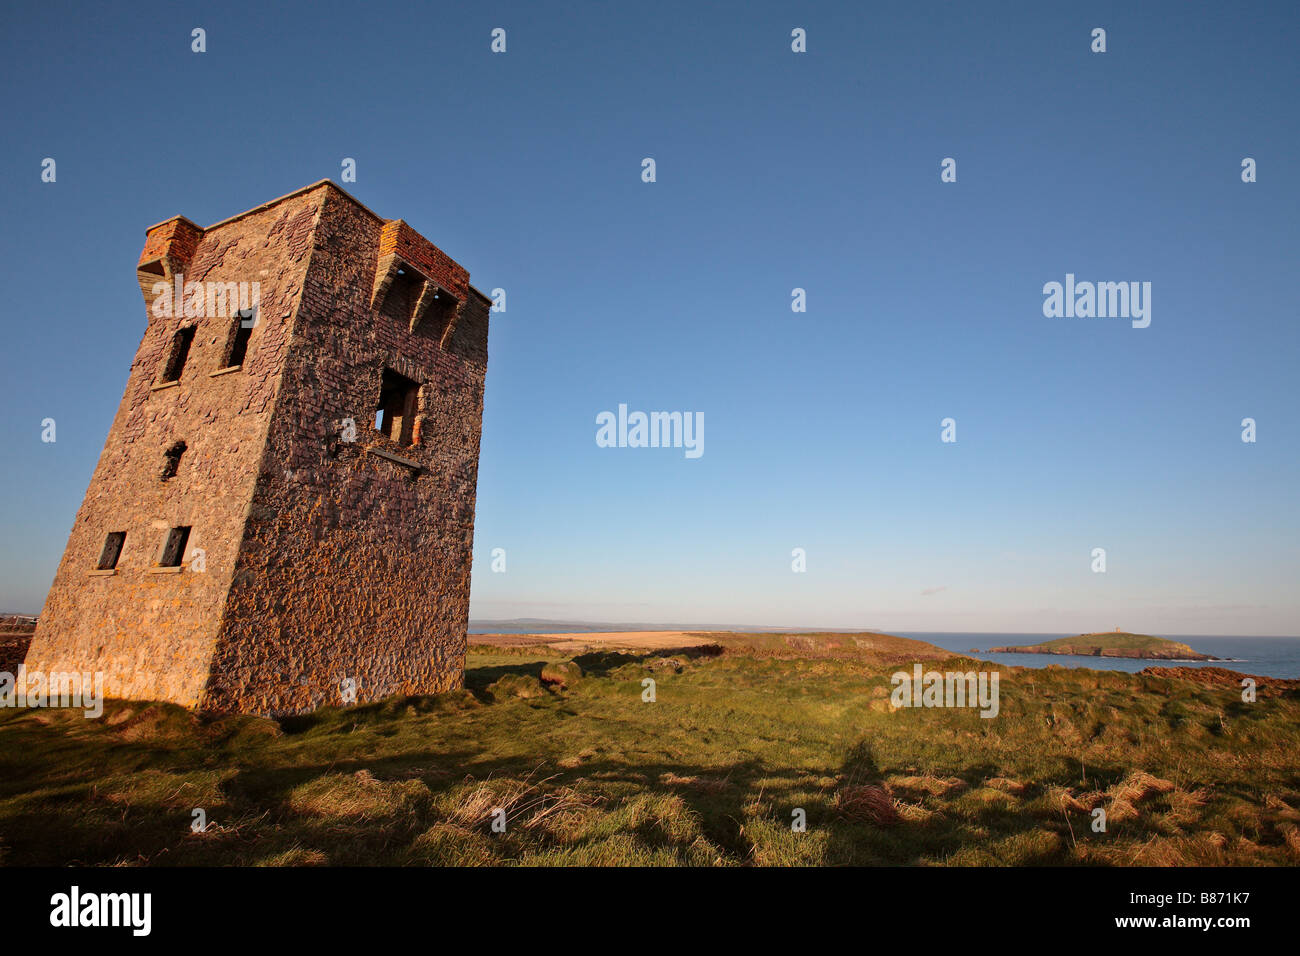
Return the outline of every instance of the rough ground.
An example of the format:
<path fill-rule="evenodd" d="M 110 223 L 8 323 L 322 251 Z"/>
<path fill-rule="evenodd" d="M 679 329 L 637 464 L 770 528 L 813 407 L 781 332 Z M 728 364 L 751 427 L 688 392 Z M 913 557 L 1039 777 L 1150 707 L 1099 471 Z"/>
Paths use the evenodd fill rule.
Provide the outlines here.
<path fill-rule="evenodd" d="M 890 673 L 915 659 L 915 648 L 881 635 L 767 635 L 714 635 L 711 643 L 687 647 L 563 653 L 545 645 L 471 648 L 466 690 L 333 710 L 281 721 L 244 717 L 201 719 L 172 705 L 111 703 L 97 722 L 67 711 L 0 711 L 0 863 L 136 865 L 221 864 L 262 865 L 1026 865 L 1297 864 L 1300 860 L 1300 698 L 1289 688 L 1245 704 L 1238 688 L 1165 676 L 1071 669 L 1032 670 L 927 656 L 935 670 L 997 670 L 1001 708 L 993 720 L 959 708 L 890 710 Z M 203 810 L 209 828 L 193 833 L 194 810 Z M 1093 830 L 1096 809 L 1106 812 L 1106 831 Z M 504 810 L 505 832 L 493 829 Z"/>

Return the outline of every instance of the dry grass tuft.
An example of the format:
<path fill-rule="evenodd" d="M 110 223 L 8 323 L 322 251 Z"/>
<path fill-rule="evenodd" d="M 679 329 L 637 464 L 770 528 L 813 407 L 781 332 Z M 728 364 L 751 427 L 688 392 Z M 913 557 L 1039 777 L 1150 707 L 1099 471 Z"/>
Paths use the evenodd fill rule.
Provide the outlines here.
<path fill-rule="evenodd" d="M 1281 818 L 1300 822 L 1300 812 L 1295 809 L 1282 799 L 1274 794 L 1270 793 L 1265 795 L 1264 802 L 1265 807 L 1271 810 L 1280 811 Z"/>
<path fill-rule="evenodd" d="M 1300 860 L 1300 827 L 1290 823 L 1284 823 L 1277 828 L 1283 837 L 1284 842 L 1292 856 Z"/>
<path fill-rule="evenodd" d="M 1121 861 L 1130 865 L 1155 866 L 1223 866 L 1229 861 L 1225 851 L 1226 843 L 1221 834 L 1211 833 L 1187 836 L 1155 837 L 1139 847 L 1128 858 Z"/>
<path fill-rule="evenodd" d="M 588 747 L 581 750 L 576 754 L 567 756 L 560 758 L 556 761 L 558 766 L 565 769 L 573 769 L 593 759 L 599 755 L 599 751 L 593 748 Z"/>
<path fill-rule="evenodd" d="M 137 711 L 133 711 L 116 723 L 117 732 L 122 740 L 134 742 L 143 741 L 157 741 L 186 738 L 198 727 L 198 719 L 192 714 L 176 706 L 163 704 L 150 704 Z"/>
<path fill-rule="evenodd" d="M 344 818 L 358 821 L 402 816 L 421 811 L 430 803 L 431 794 L 427 785 L 421 780 L 387 781 L 377 780 L 367 769 L 351 774 L 325 774 L 294 789 L 289 796 L 289 807 L 293 812 L 320 817 Z"/>
<path fill-rule="evenodd" d="M 929 796 L 943 797 L 964 790 L 967 785 L 958 777 L 939 777 L 928 772 L 920 775 L 900 776 L 891 776 L 887 782 L 890 792 L 897 792 L 904 798 L 914 800 Z"/>
<path fill-rule="evenodd" d="M 890 793 L 886 788 L 876 785 L 849 785 L 841 788 L 836 792 L 833 805 L 837 813 L 845 819 L 860 822 L 867 822 L 880 826 L 893 826 L 901 822 L 901 817 Z"/>
<path fill-rule="evenodd" d="M 569 787 L 548 788 L 551 777 L 537 781 L 506 779 L 486 780 L 472 787 L 456 804 L 446 822 L 452 825 L 471 829 L 490 825 L 498 811 L 505 811 L 506 827 L 530 830 L 558 828 L 564 830 L 604 806 L 604 798 Z"/>
<path fill-rule="evenodd" d="M 923 823 L 936 815 L 935 811 L 930 810 L 919 804 L 896 801 L 896 808 L 901 819 L 909 823 Z"/>
<path fill-rule="evenodd" d="M 327 855 L 322 851 L 300 847 L 296 847 L 258 860 L 253 865 L 265 867 L 306 866 L 328 866 L 330 861 Z"/>
<path fill-rule="evenodd" d="M 1194 822 L 1200 818 L 1202 810 L 1208 802 L 1212 792 L 1207 788 L 1200 788 L 1191 791 L 1175 788 L 1169 794 L 1170 816 L 1174 822 L 1183 825 Z"/>
<path fill-rule="evenodd" d="M 1106 793 L 1113 800 L 1136 804 L 1154 794 L 1165 794 L 1175 789 L 1175 784 L 1139 770 L 1130 772 L 1124 780 L 1112 786 Z"/>
<path fill-rule="evenodd" d="M 1085 801 L 1089 799 L 1091 795 L 1085 795 L 1083 800 L 1079 799 L 1070 788 L 1058 786 L 1050 786 L 1047 791 L 1046 796 L 1048 805 L 1069 811 L 1087 812 L 1091 810 L 1091 804 Z"/>
<path fill-rule="evenodd" d="M 698 776 L 680 776 L 670 771 L 660 775 L 659 783 L 664 785 L 686 787 L 701 793 L 716 794 L 724 792 L 731 788 L 731 783 L 726 779 Z"/>

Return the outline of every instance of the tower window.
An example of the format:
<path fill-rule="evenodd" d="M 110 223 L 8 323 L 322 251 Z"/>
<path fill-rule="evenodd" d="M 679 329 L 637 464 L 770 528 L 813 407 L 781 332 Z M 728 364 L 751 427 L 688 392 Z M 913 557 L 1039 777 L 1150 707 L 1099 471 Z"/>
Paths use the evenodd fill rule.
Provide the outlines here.
<path fill-rule="evenodd" d="M 116 568 L 125 540 L 126 532 L 109 532 L 106 537 L 96 570 L 111 570 Z"/>
<path fill-rule="evenodd" d="M 225 363 L 226 367 L 240 366 L 244 363 L 253 328 L 257 323 L 256 309 L 251 309 L 246 312 L 236 312 L 235 324 L 232 329 L 228 352 Z"/>
<path fill-rule="evenodd" d="M 403 447 L 413 443 L 414 420 L 417 409 L 419 384 L 390 369 L 384 369 L 379 400 L 376 410 L 375 428 Z"/>
<path fill-rule="evenodd" d="M 170 529 L 164 542 L 158 563 L 159 567 L 177 567 L 181 565 L 192 526 L 181 526 Z"/>
<path fill-rule="evenodd" d="M 430 320 L 441 345 L 445 346 L 445 340 L 452 328 L 458 305 L 458 300 L 448 292 L 444 290 L 439 290 L 429 307 L 427 318 Z"/>
<path fill-rule="evenodd" d="M 171 446 L 165 454 L 164 466 L 160 477 L 164 482 L 176 476 L 178 472 L 179 464 L 182 456 L 187 449 L 186 442 L 178 441 Z"/>
<path fill-rule="evenodd" d="M 407 323 L 424 285 L 424 278 L 412 269 L 402 267 L 398 269 L 392 280 L 380 309 Z"/>
<path fill-rule="evenodd" d="M 161 381 L 165 383 L 178 381 L 187 359 L 189 351 L 195 335 L 195 326 L 191 325 L 180 329 L 174 334 L 164 368 Z"/>

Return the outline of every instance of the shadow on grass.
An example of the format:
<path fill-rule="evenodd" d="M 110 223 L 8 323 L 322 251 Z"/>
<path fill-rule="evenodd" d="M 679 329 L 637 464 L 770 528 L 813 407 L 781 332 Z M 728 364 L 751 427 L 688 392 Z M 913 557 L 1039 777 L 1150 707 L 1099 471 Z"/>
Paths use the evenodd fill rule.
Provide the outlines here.
<path fill-rule="evenodd" d="M 0 851 L 8 865 L 111 864 L 246 864 L 266 859 L 355 865 L 409 863 L 417 837 L 447 822 L 447 804 L 461 800 L 454 788 L 496 780 L 598 794 L 601 814 L 616 814 L 638 800 L 651 807 L 646 813 L 611 816 L 607 825 L 566 832 L 523 825 L 502 838 L 482 823 L 459 823 L 453 837 L 479 852 L 476 862 L 509 863 L 524 855 L 602 853 L 614 835 L 685 862 L 790 862 L 835 865 L 908 865 L 956 858 L 960 862 L 1060 865 L 1075 862 L 1070 846 L 1090 838 L 1086 815 L 1070 818 L 1041 799 L 1053 786 L 1080 788 L 1080 768 L 1064 755 L 1014 794 L 961 795 L 987 786 L 1003 769 L 986 762 L 967 764 L 951 772 L 964 786 L 908 805 L 914 812 L 889 825 L 844 817 L 836 805 L 836 791 L 845 786 L 885 785 L 891 776 L 918 774 L 914 766 L 889 766 L 863 737 L 821 766 L 791 766 L 783 756 L 712 762 L 592 756 L 576 764 L 516 755 L 489 755 L 464 740 L 440 745 L 423 737 L 421 724 L 402 725 L 407 713 L 454 715 L 484 706 L 475 692 L 509 674 L 538 677 L 545 661 L 522 659 L 516 663 L 467 670 L 467 690 L 431 697 L 398 698 L 344 710 L 329 709 L 279 722 L 289 739 L 262 735 L 256 718 L 197 724 L 183 710 L 141 710 L 126 722 L 88 727 L 84 721 L 27 717 L 0 722 L 7 734 L 0 756 L 0 799 L 11 803 L 0 816 Z M 190 813 L 173 794 L 137 799 L 133 792 L 102 794 L 103 780 L 149 771 L 178 775 L 221 768 L 233 772 L 216 787 L 221 800 L 211 814 L 222 828 L 201 836 L 189 833 Z M 395 810 L 355 811 L 304 813 L 294 791 L 319 779 L 324 796 L 346 798 L 347 780 L 334 795 L 330 776 L 362 772 L 379 783 L 421 781 L 431 800 Z M 411 735 L 401 754 L 323 759 L 308 734 L 333 743 L 321 750 L 354 750 L 334 738 L 359 728 Z M 586 674 L 603 677 L 627 665 L 645 666 L 645 655 L 601 651 L 576 659 Z M 1170 834 L 1156 813 L 1144 813 L 1125 822 L 1124 839 L 1136 846 Z M 1102 790 L 1122 780 L 1131 767 L 1110 763 L 1087 766 L 1087 789 Z M 792 836 L 789 823 L 795 808 L 806 813 L 808 833 Z M 662 652 L 665 657 L 712 656 L 698 648 Z M 23 803 L 24 792 L 41 792 L 41 804 Z M 140 738 L 127 739 L 133 720 L 140 721 Z M 514 732 L 513 717 L 505 710 L 507 730 Z M 487 733 L 502 733 L 502 718 Z"/>
<path fill-rule="evenodd" d="M 435 798 L 471 779 L 475 781 L 546 779 L 547 788 L 598 786 L 609 795 L 612 810 L 636 798 L 676 797 L 697 822 L 699 831 L 723 861 L 746 866 L 755 860 L 754 822 L 785 828 L 795 807 L 805 810 L 809 832 L 825 831 L 821 851 L 800 862 L 833 865 L 906 865 L 927 862 L 1019 837 L 1033 841 L 1014 863 L 1050 864 L 1068 863 L 1066 821 L 1004 805 L 967 809 L 959 817 L 941 810 L 920 821 L 905 819 L 889 827 L 841 817 L 834 804 L 836 787 L 845 783 L 877 783 L 907 768 L 879 767 L 866 741 L 850 747 L 839 767 L 814 770 L 774 766 L 756 760 L 700 765 L 678 761 L 636 762 L 597 759 L 572 768 L 526 764 L 517 759 L 486 759 L 473 751 L 426 751 L 384 759 L 353 759 L 302 766 L 247 767 L 221 785 L 224 806 L 218 815 L 232 831 L 200 838 L 188 835 L 188 813 L 176 810 L 89 808 L 77 798 L 66 801 L 53 813 L 29 814 L 6 821 L 7 841 L 11 863 L 56 865 L 69 862 L 242 863 L 306 850 L 337 865 L 403 863 L 415 837 L 444 819 L 428 808 L 364 819 L 313 816 L 292 809 L 293 791 L 328 774 L 351 775 L 363 770 L 379 781 L 421 780 Z M 648 849 L 666 850 L 685 861 L 695 839 L 672 820 L 650 815 L 631 824 L 624 832 Z M 492 862 L 510 862 L 512 854 L 561 848 L 544 834 L 527 843 L 498 841 Z M 957 776 L 972 789 L 998 772 L 993 766 L 971 766 Z M 573 854 L 595 847 L 609 836 L 588 834 L 563 842 L 562 849 Z M 1160 831 L 1137 824 L 1137 839 L 1147 839 Z M 830 777 L 841 782 L 828 788 L 817 780 Z M 492 836 L 485 822 L 475 829 L 483 836 Z M 999 862 L 997 852 L 989 852 L 987 862 Z"/>
<path fill-rule="evenodd" d="M 220 785 L 223 805 L 212 814 L 225 829 L 208 835 L 190 835 L 188 809 L 110 804 L 83 789 L 43 805 L 39 811 L 7 816 L 0 828 L 10 865 L 65 865 L 69 863 L 244 864 L 267 858 L 319 860 L 341 865 L 406 863 L 414 839 L 445 819 L 430 806 L 363 817 L 313 815 L 293 809 L 291 796 L 299 788 L 329 774 L 350 775 L 363 771 L 380 782 L 421 780 L 435 799 L 467 781 L 544 780 L 547 788 L 600 788 L 609 799 L 605 813 L 638 798 L 676 798 L 698 824 L 697 837 L 672 818 L 646 814 L 622 830 L 645 848 L 667 851 L 680 860 L 699 862 L 698 836 L 703 836 L 724 862 L 745 865 L 755 862 L 755 823 L 787 829 L 794 808 L 805 810 L 809 834 L 825 831 L 820 850 L 798 862 L 831 865 L 911 865 L 978 850 L 971 859 L 997 864 L 1016 837 L 1026 841 L 1013 863 L 1046 865 L 1071 863 L 1066 820 L 1012 805 L 969 807 L 956 815 L 940 801 L 927 817 L 886 826 L 842 818 L 833 802 L 838 785 L 878 783 L 909 768 L 879 767 L 868 744 L 862 740 L 849 749 L 838 768 L 811 769 L 774 766 L 752 758 L 723 765 L 594 759 L 574 768 L 527 764 L 517 758 L 486 759 L 474 751 L 431 750 L 382 759 L 359 758 L 297 766 L 245 767 Z M 493 843 L 491 862 L 508 863 L 514 854 L 560 849 L 573 854 L 598 847 L 610 834 L 586 834 L 560 841 L 543 831 Z M 994 766 L 970 766 L 957 775 L 971 789 L 998 773 Z M 1129 838 L 1143 841 L 1164 833 L 1138 819 L 1129 823 Z M 485 823 L 467 829 L 466 837 L 496 839 Z M 1036 795 L 1028 790 L 1017 799 L 1023 804 Z"/>

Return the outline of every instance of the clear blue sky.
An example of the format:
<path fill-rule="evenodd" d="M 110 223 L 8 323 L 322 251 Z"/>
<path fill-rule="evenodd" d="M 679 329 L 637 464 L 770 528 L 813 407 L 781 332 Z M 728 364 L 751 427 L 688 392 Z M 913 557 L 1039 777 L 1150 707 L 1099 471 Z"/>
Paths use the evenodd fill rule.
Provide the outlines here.
<path fill-rule="evenodd" d="M 382 216 L 403 218 L 468 268 L 479 289 L 506 288 L 509 311 L 493 316 L 476 523 L 473 616 L 876 627 L 895 630 L 1074 632 L 1115 627 L 1165 634 L 1300 634 L 1298 353 L 1300 7 L 1284 3 L 617 4 L 530 2 L 476 5 L 282 4 L 36 5 L 0 12 L 3 348 L 0 352 L 0 610 L 39 610 L 118 403 L 146 318 L 133 270 L 147 226 L 179 212 L 204 226 L 324 177 L 338 180 L 343 157 L 356 158 L 359 178 L 345 187 Z M 1043 317 L 1043 285 L 1070 271 L 1083 280 L 1152 282 L 1152 322 Z M 703 412 L 706 451 L 597 448 L 595 416 L 618 407 Z M 489 52 L 492 28 L 507 29 L 507 53 Z M 807 29 L 808 53 L 790 52 L 792 28 Z M 942 158 L 957 159 L 958 182 L 940 183 Z M 1107 53 L 1090 52 L 1092 28 L 1107 29 Z M 57 183 L 40 182 L 42 158 L 57 159 Z M 57 443 L 40 442 L 42 418 L 57 419 Z M 942 418 L 957 420 L 957 443 L 940 443 Z M 791 313 L 792 288 L 807 289 L 808 312 Z M 1245 156 L 1258 160 L 1258 183 L 1240 181 Z M 192 28 L 207 30 L 207 53 L 190 52 Z M 1240 441 L 1242 418 L 1258 421 L 1257 443 Z M 1107 573 L 1091 572 L 1092 548 L 1107 549 Z M 506 548 L 506 573 L 488 570 L 494 547 Z M 657 160 L 657 183 L 641 182 L 642 158 Z M 790 571 L 794 547 L 807 549 L 807 573 Z"/>

